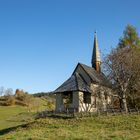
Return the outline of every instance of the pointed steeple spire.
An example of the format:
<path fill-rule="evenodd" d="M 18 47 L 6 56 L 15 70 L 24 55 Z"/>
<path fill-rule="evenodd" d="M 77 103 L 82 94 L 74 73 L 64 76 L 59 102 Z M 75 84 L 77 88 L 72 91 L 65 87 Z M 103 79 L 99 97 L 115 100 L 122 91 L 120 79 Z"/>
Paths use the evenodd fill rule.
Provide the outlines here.
<path fill-rule="evenodd" d="M 101 70 L 100 66 L 101 62 L 99 49 L 98 44 L 96 32 L 94 34 L 94 43 L 93 50 L 91 63 L 93 68 L 95 68 L 96 71 L 100 72 Z"/>

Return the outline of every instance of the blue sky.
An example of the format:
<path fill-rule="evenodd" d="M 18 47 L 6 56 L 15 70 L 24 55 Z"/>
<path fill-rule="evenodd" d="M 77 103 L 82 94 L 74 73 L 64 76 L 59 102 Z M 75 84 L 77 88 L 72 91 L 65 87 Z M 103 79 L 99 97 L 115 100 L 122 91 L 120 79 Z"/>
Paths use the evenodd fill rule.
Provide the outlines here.
<path fill-rule="evenodd" d="M 0 86 L 4 86 L 6 88 L 14 88 L 12 89 L 20 88 L 31 93 L 45 91 L 51 91 L 55 89 L 67 79 L 71 74 L 79 61 L 90 66 L 93 43 L 93 35 L 95 30 L 97 30 L 99 46 L 102 54 L 106 54 L 109 50 L 117 44 L 118 40 L 122 34 L 124 29 L 127 24 L 131 24 L 135 26 L 140 33 L 140 12 L 139 8 L 140 2 L 139 0 L 72 0 L 0 0 Z"/>

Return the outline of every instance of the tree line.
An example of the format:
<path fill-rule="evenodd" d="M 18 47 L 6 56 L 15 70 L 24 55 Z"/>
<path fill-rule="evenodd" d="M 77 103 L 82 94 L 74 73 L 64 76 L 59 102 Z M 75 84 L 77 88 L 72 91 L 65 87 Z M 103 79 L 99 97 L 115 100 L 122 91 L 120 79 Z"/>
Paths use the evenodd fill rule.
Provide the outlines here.
<path fill-rule="evenodd" d="M 27 92 L 21 89 L 16 89 L 15 93 L 11 88 L 9 88 L 5 89 L 4 87 L 0 87 L 0 106 L 11 106 L 16 105 L 23 106 L 27 108 L 29 112 L 33 111 L 37 111 L 37 112 L 43 109 L 48 110 L 53 110 L 54 108 L 55 101 L 54 97 L 55 96 L 50 93 L 47 93 L 49 94 L 43 92 L 35 94 L 30 94 Z"/>
<path fill-rule="evenodd" d="M 0 87 L 0 97 L 1 95 L 0 100 L 0 105 L 10 106 L 11 105 L 16 105 L 29 106 L 33 99 L 33 96 L 27 92 L 23 91 L 25 90 L 16 89 L 15 94 L 13 90 L 14 89 L 9 88 L 5 89 L 4 87 Z"/>

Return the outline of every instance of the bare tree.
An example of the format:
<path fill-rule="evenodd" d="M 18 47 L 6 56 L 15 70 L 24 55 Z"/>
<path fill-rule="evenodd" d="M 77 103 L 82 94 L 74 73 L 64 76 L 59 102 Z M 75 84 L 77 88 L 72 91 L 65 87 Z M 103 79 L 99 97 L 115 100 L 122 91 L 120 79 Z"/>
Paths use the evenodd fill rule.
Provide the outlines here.
<path fill-rule="evenodd" d="M 5 90 L 3 86 L 1 87 L 0 88 L 0 96 L 4 95 L 4 92 Z"/>
<path fill-rule="evenodd" d="M 13 94 L 13 89 L 9 88 L 7 89 L 6 89 L 4 94 L 6 101 L 6 105 L 10 106 L 8 105 L 14 105 L 15 103 L 15 98 Z"/>
<path fill-rule="evenodd" d="M 124 37 L 120 39 L 119 45 L 116 48 L 112 49 L 111 53 L 104 59 L 104 72 L 112 83 L 120 98 L 121 107 L 127 112 L 128 112 L 127 101 L 128 92 L 131 96 L 132 92 L 132 89 L 137 89 L 137 91 L 139 87 L 138 84 L 140 83 L 139 79 L 140 75 L 140 58 L 139 60 L 140 54 L 140 46 L 136 46 L 139 45 L 139 39 L 137 36 L 135 28 L 134 28 L 129 25 L 130 26 L 127 26 L 124 32 Z"/>
<path fill-rule="evenodd" d="M 6 89 L 4 94 L 5 96 L 9 96 L 13 95 L 13 89 L 11 88 L 7 88 L 9 89 Z"/>
<path fill-rule="evenodd" d="M 129 48 L 116 48 L 111 51 L 111 53 L 105 58 L 104 65 L 104 71 L 108 77 L 112 82 L 113 83 L 116 90 L 120 98 L 121 107 L 127 112 L 128 111 L 127 104 L 127 97 L 129 92 L 129 95 L 132 95 L 132 89 L 137 89 L 139 88 L 138 83 L 139 85 L 139 78 L 138 78 L 140 74 L 139 72 L 140 70 L 140 59 L 139 61 L 140 54 L 135 50 L 137 49 Z"/>

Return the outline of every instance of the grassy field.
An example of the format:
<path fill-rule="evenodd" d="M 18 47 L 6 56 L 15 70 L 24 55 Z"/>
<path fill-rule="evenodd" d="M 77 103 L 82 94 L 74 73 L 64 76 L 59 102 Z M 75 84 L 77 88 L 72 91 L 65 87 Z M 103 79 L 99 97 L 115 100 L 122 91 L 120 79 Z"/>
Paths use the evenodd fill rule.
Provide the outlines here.
<path fill-rule="evenodd" d="M 27 112 L 29 111 L 29 108 L 21 106 L 16 105 L 12 106 L 0 106 L 0 130 L 5 129 L 11 127 L 12 127 L 26 123 L 32 119 L 33 117 L 34 111 L 35 113 L 38 109 L 38 111 L 45 110 L 46 108 L 46 100 L 44 100 L 40 98 L 35 98 L 39 104 L 41 106 L 37 107 L 35 106 L 31 111 L 33 112 L 31 113 Z"/>
<path fill-rule="evenodd" d="M 11 127 L 22 124 L 24 122 L 23 117 L 25 118 L 27 110 L 25 107 L 19 106 L 8 106 L 10 107 L 6 106 L 0 106 L 0 130 L 10 127 Z"/>
<path fill-rule="evenodd" d="M 78 118 L 65 119 L 63 118 L 51 118 L 53 117 L 42 118 L 35 120 L 32 113 L 27 113 L 27 112 L 26 108 L 16 106 L 14 107 L 0 107 L 0 140 L 140 140 L 140 115 L 128 115 L 106 116 L 101 116 Z M 10 127 L 12 128 L 8 129 L 6 129 Z M 25 125 L 20 125 L 23 124 Z"/>

